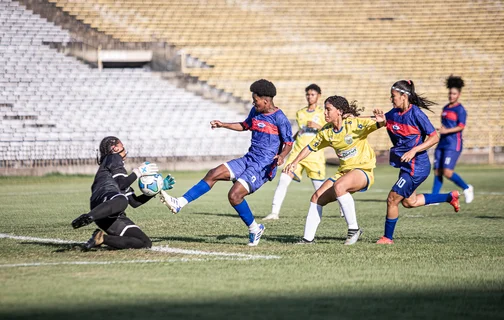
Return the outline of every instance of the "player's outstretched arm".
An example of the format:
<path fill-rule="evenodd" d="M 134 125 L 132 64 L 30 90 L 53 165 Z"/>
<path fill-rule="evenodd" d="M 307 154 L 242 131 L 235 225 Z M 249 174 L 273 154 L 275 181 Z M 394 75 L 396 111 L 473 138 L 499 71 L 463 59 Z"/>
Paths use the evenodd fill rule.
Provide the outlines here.
<path fill-rule="evenodd" d="M 277 165 L 280 166 L 284 164 L 285 158 L 289 153 L 291 150 L 293 146 L 292 143 L 285 143 L 283 148 L 282 152 L 274 157 L 277 161 Z"/>
<path fill-rule="evenodd" d="M 373 110 L 373 114 L 375 119 L 377 123 L 377 127 L 379 128 L 385 126 L 386 124 L 386 118 L 384 113 L 383 110 L 377 108 Z"/>
<path fill-rule="evenodd" d="M 224 128 L 229 129 L 235 131 L 244 131 L 245 129 L 241 123 L 225 123 L 218 120 L 214 120 L 210 122 L 210 124 L 212 129 L 219 128 Z"/>
<path fill-rule="evenodd" d="M 410 159 L 413 159 L 417 153 L 428 149 L 435 145 L 439 142 L 439 136 L 435 130 L 431 135 L 427 136 L 425 141 L 421 144 L 413 148 L 409 151 L 403 154 L 401 158 L 402 163 L 403 162 L 408 162 L 412 160 Z"/>
<path fill-rule="evenodd" d="M 297 156 L 293 162 L 289 164 L 287 164 L 283 170 L 284 173 L 288 173 L 293 172 L 296 170 L 297 166 L 297 164 L 308 156 L 312 151 L 306 145 Z"/>
<path fill-rule="evenodd" d="M 144 204 L 153 198 L 155 196 L 149 196 L 142 194 L 138 196 L 134 195 L 136 194 L 132 194 L 128 196 L 128 202 L 131 207 L 136 208 Z"/>

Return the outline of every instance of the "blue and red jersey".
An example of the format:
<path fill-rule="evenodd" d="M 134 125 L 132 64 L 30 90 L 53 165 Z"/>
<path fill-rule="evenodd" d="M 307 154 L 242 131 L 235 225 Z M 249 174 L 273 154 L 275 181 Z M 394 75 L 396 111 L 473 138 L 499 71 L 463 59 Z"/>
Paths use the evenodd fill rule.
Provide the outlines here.
<path fill-rule="evenodd" d="M 453 128 L 458 126 L 464 128 L 466 124 L 466 120 L 467 116 L 465 108 L 459 103 L 455 104 L 457 105 L 452 106 L 446 105 L 443 109 L 441 116 L 441 121 L 443 126 L 448 129 Z M 448 134 L 442 134 L 437 148 L 445 150 L 452 150 L 460 152 L 462 149 L 463 144 L 462 135 L 462 131 Z"/>
<path fill-rule="evenodd" d="M 426 151 L 418 152 L 412 160 L 408 162 L 401 162 L 401 158 L 403 154 L 409 151 L 413 148 L 423 143 L 426 137 L 437 134 L 433 126 L 426 115 L 421 111 L 419 107 L 411 104 L 409 109 L 403 112 L 398 108 L 394 108 L 385 114 L 387 126 L 387 131 L 393 146 L 390 150 L 390 165 L 410 173 L 411 176 L 416 175 L 428 175 L 430 170 L 430 162 Z"/>
<path fill-rule="evenodd" d="M 248 152 L 249 153 L 254 155 L 258 162 L 272 163 L 275 156 L 281 152 L 284 144 L 293 144 L 292 130 L 290 122 L 283 112 L 279 109 L 270 113 L 257 113 L 255 106 L 250 112 L 246 120 L 241 123 L 243 125 L 244 129 L 252 131 L 251 145 Z"/>

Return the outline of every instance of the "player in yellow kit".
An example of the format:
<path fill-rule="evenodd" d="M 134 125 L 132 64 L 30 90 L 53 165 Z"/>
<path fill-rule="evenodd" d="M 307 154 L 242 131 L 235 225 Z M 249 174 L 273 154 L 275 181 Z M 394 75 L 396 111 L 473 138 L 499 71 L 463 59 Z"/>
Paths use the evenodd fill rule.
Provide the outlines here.
<path fill-rule="evenodd" d="M 340 96 L 331 96 L 325 100 L 325 119 L 328 123 L 320 130 L 316 136 L 298 155 L 293 162 L 286 165 L 284 172 L 295 172 L 299 163 L 314 151 L 318 151 L 326 147 L 332 147 L 340 160 L 339 170 L 334 176 L 325 181 L 322 185 L 312 196 L 305 226 L 304 236 L 300 243 L 312 243 L 322 216 L 322 207 L 331 202 L 338 200 L 348 226 L 348 232 L 345 245 L 352 245 L 358 240 L 362 232 L 357 223 L 354 200 L 350 194 L 359 191 L 366 191 L 374 182 L 373 170 L 377 164 L 375 154 L 367 140 L 367 135 L 385 125 L 385 118 L 382 110 L 376 109 L 372 111 L 376 119 L 364 118 L 351 118 L 343 119 L 345 115 L 359 116 L 360 112 L 355 103 L 349 104 L 345 98 Z"/>
<path fill-rule="evenodd" d="M 321 95 L 321 90 L 319 86 L 314 83 L 305 88 L 308 106 L 297 111 L 296 116 L 296 120 L 299 128 L 298 132 L 294 135 L 295 141 L 293 148 L 286 162 L 287 163 L 292 162 L 302 149 L 315 137 L 317 133 L 325 124 L 324 115 L 324 109 L 316 105 Z M 310 154 L 307 158 L 300 162 L 295 172 L 281 173 L 279 180 L 273 199 L 271 213 L 262 220 L 278 220 L 281 207 L 286 195 L 288 187 L 293 180 L 300 182 L 302 178 L 302 172 L 306 171 L 307 176 L 312 180 L 312 183 L 316 191 L 321 186 L 325 178 L 325 157 L 323 152 Z"/>

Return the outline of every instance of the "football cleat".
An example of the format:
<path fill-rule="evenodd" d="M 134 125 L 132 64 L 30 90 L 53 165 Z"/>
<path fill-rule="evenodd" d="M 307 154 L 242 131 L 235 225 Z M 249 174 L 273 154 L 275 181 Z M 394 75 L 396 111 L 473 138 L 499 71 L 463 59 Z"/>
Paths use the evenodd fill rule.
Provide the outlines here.
<path fill-rule="evenodd" d="M 474 189 L 472 185 L 468 185 L 468 188 L 464 190 L 463 191 L 465 199 L 465 203 L 469 204 L 470 203 L 473 201 L 474 197 Z"/>
<path fill-rule="evenodd" d="M 298 242 L 295 244 L 301 245 L 310 244 L 314 244 L 315 242 L 315 240 L 310 241 L 304 238 L 303 238 Z"/>
<path fill-rule="evenodd" d="M 93 221 L 91 217 L 87 214 L 82 214 L 77 218 L 74 220 L 73 220 L 71 224 L 74 229 L 80 228 L 87 225 L 91 224 Z"/>
<path fill-rule="evenodd" d="M 389 245 L 394 244 L 394 241 L 384 236 L 383 236 L 375 243 L 378 244 L 384 244 Z"/>
<path fill-rule="evenodd" d="M 259 230 L 255 233 L 249 233 L 249 241 L 248 246 L 257 246 L 263 233 L 265 229 L 264 225 L 260 224 L 259 225 Z"/>
<path fill-rule="evenodd" d="M 174 214 L 178 213 L 181 209 L 181 207 L 178 202 L 178 199 L 173 197 L 169 195 L 163 190 L 161 190 L 160 193 L 160 201 L 168 207 Z"/>
<path fill-rule="evenodd" d="M 451 191 L 450 194 L 452 198 L 449 203 L 452 205 L 455 211 L 455 212 L 459 212 L 460 208 L 459 199 L 460 195 L 458 191 Z"/>
<path fill-rule="evenodd" d="M 102 230 L 98 229 L 96 229 L 93 233 L 91 237 L 83 246 L 83 251 L 87 251 L 94 247 L 100 246 L 103 242 L 104 240 L 103 235 L 104 237 L 104 233 Z"/>
<path fill-rule="evenodd" d="M 348 230 L 348 233 L 346 241 L 345 240 L 344 245 L 351 245 L 355 244 L 358 240 L 360 236 L 363 232 L 362 229 L 359 228 L 358 230 Z"/>
<path fill-rule="evenodd" d="M 263 221 L 268 220 L 278 220 L 279 218 L 279 214 L 271 213 L 262 219 Z"/>

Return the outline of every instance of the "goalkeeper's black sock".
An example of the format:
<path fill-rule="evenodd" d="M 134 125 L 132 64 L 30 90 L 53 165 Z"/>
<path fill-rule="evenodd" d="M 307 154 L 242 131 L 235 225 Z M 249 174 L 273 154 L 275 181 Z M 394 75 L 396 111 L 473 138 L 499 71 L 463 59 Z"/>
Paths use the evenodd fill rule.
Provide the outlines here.
<path fill-rule="evenodd" d="M 125 232 L 123 236 L 105 235 L 103 236 L 104 241 L 103 243 L 111 247 L 118 249 L 130 249 L 150 248 L 152 245 L 152 243 L 148 236 L 140 229 L 135 227 L 136 228 L 130 228 Z"/>
<path fill-rule="evenodd" d="M 111 215 L 119 213 L 125 211 L 128 205 L 128 198 L 121 196 L 119 196 L 113 199 L 102 203 L 91 210 L 88 214 L 94 221 L 105 218 Z"/>

